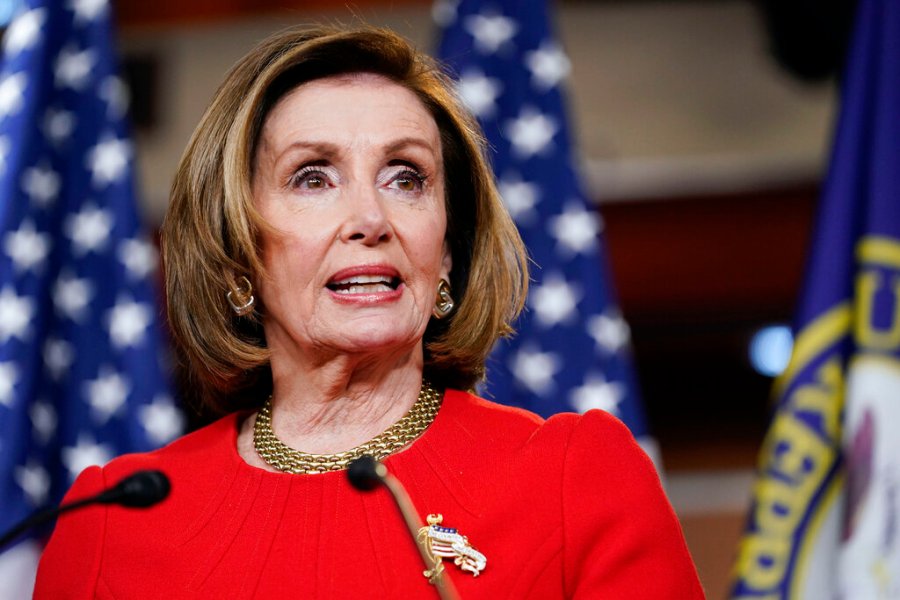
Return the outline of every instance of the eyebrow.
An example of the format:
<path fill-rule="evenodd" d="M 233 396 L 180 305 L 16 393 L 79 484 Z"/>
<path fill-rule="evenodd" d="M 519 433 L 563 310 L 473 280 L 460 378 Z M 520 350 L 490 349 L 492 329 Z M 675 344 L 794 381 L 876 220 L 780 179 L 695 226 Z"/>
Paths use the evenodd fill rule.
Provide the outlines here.
<path fill-rule="evenodd" d="M 281 156 L 293 150 L 300 149 L 311 150 L 328 158 L 340 154 L 340 146 L 330 142 L 324 141 L 308 141 L 301 140 L 290 143 L 278 156 Z M 409 136 L 394 140 L 383 146 L 383 150 L 388 153 L 394 152 L 410 146 L 418 147 L 430 152 L 434 153 L 436 150 L 433 145 L 423 138 L 414 136 Z"/>
<path fill-rule="evenodd" d="M 416 146 L 431 152 L 435 152 L 436 149 L 426 140 L 423 138 L 410 136 L 398 139 L 393 141 L 383 148 L 388 152 L 393 152 L 404 148 L 408 146 Z"/>
<path fill-rule="evenodd" d="M 283 151 L 279 152 L 276 160 L 280 160 L 281 157 L 290 152 L 299 149 L 311 150 L 326 157 L 330 157 L 339 154 L 340 150 L 338 145 L 328 142 L 308 142 L 303 140 L 290 143 Z"/>

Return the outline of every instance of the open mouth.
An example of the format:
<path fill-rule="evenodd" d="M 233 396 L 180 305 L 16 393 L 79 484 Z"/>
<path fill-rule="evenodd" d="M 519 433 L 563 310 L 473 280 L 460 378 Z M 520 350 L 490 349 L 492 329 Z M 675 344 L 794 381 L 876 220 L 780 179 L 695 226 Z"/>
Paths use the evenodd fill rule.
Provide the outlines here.
<path fill-rule="evenodd" d="M 334 281 L 327 284 L 328 289 L 336 293 L 349 295 L 354 294 L 373 294 L 393 291 L 397 289 L 401 282 L 400 277 L 393 277 L 382 275 L 360 275 Z"/>

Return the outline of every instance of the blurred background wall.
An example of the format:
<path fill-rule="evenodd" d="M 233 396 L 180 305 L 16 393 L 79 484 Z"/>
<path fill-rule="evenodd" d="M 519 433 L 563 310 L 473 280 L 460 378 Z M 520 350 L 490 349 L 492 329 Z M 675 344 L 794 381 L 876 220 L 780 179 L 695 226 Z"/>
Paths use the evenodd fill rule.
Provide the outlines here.
<path fill-rule="evenodd" d="M 778 65 L 758 7 L 745 0 L 628 1 L 556 2 L 558 34 L 573 65 L 569 85 L 571 114 L 583 163 L 582 174 L 602 216 L 617 291 L 631 328 L 638 374 L 651 427 L 660 442 L 668 489 L 710 598 L 725 597 L 728 573 L 746 513 L 756 456 L 767 422 L 771 374 L 777 370 L 777 355 L 762 354 L 776 365 L 764 374 L 750 360 L 751 341 L 761 328 L 790 321 L 799 287 L 816 195 L 828 147 L 834 108 L 834 82 L 826 76 L 812 83 L 793 76 Z M 418 0 L 313 1 L 122 1 L 117 4 L 120 43 L 131 80 L 139 170 L 145 214 L 152 225 L 158 225 L 166 208 L 168 188 L 178 160 L 209 99 L 231 64 L 268 33 L 291 24 L 319 22 L 363 22 L 389 26 L 429 50 L 435 47 L 430 1 Z"/>

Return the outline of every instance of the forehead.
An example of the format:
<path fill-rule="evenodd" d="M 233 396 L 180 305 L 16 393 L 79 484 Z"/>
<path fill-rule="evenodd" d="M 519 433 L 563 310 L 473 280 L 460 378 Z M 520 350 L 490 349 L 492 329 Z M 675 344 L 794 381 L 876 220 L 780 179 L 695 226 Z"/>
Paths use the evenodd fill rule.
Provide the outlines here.
<path fill-rule="evenodd" d="M 370 130 L 386 136 L 391 130 L 406 136 L 414 134 L 439 144 L 439 131 L 432 114 L 413 91 L 383 76 L 371 73 L 353 73 L 317 79 L 295 87 L 278 100 L 267 116 L 263 125 L 262 139 L 270 143 L 281 137 L 293 136 L 299 133 L 327 133 L 336 143 L 343 136 L 364 137 Z"/>

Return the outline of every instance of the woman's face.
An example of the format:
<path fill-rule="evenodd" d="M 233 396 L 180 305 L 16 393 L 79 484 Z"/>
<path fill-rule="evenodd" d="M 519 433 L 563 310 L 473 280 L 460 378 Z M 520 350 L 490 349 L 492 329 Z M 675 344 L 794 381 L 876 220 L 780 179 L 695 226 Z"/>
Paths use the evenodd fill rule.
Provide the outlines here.
<path fill-rule="evenodd" d="M 438 280 L 449 277 L 452 262 L 444 240 L 446 229 L 443 166 L 439 130 L 429 112 L 411 91 L 375 74 L 357 74 L 315 80 L 293 89 L 274 106 L 264 124 L 254 164 L 253 193 L 256 207 L 275 232 L 261 235 L 260 245 L 268 277 L 256 283 L 266 309 L 265 328 L 268 345 L 276 357 L 280 351 L 307 355 L 418 349 L 435 302 Z"/>

